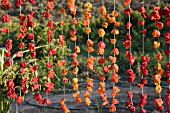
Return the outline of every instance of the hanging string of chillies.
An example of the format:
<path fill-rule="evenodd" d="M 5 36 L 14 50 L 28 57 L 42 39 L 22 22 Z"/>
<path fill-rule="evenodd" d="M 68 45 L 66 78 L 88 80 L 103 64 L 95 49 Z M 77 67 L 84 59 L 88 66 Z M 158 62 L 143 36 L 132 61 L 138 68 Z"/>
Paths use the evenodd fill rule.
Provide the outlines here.
<path fill-rule="evenodd" d="M 93 47 L 94 43 L 90 38 L 91 29 L 90 26 L 91 12 L 90 12 L 92 8 L 92 4 L 91 3 L 87 1 L 84 5 L 84 18 L 85 18 L 82 22 L 83 25 L 85 26 L 84 31 L 86 35 L 87 33 L 87 42 L 86 42 L 88 47 L 87 48 L 86 50 L 88 55 L 86 56 L 88 56 L 87 61 L 87 71 L 86 84 L 87 84 L 85 93 L 83 95 L 85 102 L 85 104 L 89 106 L 91 104 L 90 95 L 91 97 L 90 92 L 94 91 L 93 90 L 93 79 L 89 78 L 89 71 L 92 70 L 93 70 L 94 62 L 94 57 L 89 55 L 91 54 L 90 53 L 94 52 L 95 51 Z"/>
<path fill-rule="evenodd" d="M 162 89 L 161 84 L 161 76 L 163 75 L 164 71 L 162 68 L 161 64 L 160 63 L 161 59 L 162 61 L 162 55 L 160 51 L 159 52 L 160 43 L 159 39 L 161 34 L 159 30 L 163 28 L 163 24 L 164 23 L 160 22 L 161 17 L 159 11 L 160 13 L 159 0 L 158 1 L 158 6 L 154 6 L 153 11 L 153 12 L 150 16 L 150 20 L 155 21 L 155 25 L 157 29 L 155 29 L 152 33 L 152 35 L 155 39 L 154 43 L 153 48 L 157 50 L 156 58 L 157 60 L 157 64 L 155 66 L 156 74 L 152 77 L 154 81 L 156 88 L 155 90 L 157 91 L 155 92 L 159 94 L 159 97 L 155 99 L 153 100 L 155 101 L 153 101 L 156 106 L 158 111 L 163 110 L 164 106 L 163 105 L 163 101 L 161 97 L 161 93 Z"/>
<path fill-rule="evenodd" d="M 109 60 L 113 63 L 112 64 L 113 71 L 111 79 L 114 84 L 113 85 L 113 90 L 111 95 L 112 97 L 112 102 L 109 107 L 109 111 L 112 112 L 116 112 L 116 106 L 114 106 L 120 102 L 115 98 L 116 94 L 121 90 L 116 86 L 116 82 L 117 84 L 119 80 L 119 77 L 117 73 L 118 73 L 119 69 L 118 65 L 116 64 L 116 60 L 117 60 L 116 56 L 120 54 L 119 53 L 118 48 L 116 48 L 116 41 L 117 43 L 116 35 L 120 34 L 119 33 L 119 31 L 116 27 L 120 26 L 120 23 L 116 21 L 116 18 L 115 21 L 112 23 L 110 23 L 114 25 L 114 29 L 110 32 L 114 35 L 114 38 L 110 38 L 110 41 L 112 45 L 113 43 L 114 47 L 112 51 L 114 55 L 113 56 L 109 56 Z M 112 15 L 116 17 L 118 16 L 118 13 L 115 9 L 116 9 L 115 0 L 114 0 L 114 10 L 112 11 Z"/>
<path fill-rule="evenodd" d="M 124 6 L 129 6 L 127 7 L 129 8 L 125 9 L 125 13 L 128 17 L 129 19 L 127 23 L 126 24 L 126 28 L 128 31 L 127 35 L 126 33 L 126 38 L 124 42 L 123 43 L 126 49 L 129 49 L 129 51 L 127 50 L 125 54 L 125 55 L 127 59 L 130 64 L 129 70 L 128 68 L 127 70 L 127 74 L 130 76 L 127 78 L 127 82 L 128 81 L 130 85 L 130 89 L 127 93 L 128 95 L 128 99 L 126 103 L 126 105 L 129 109 L 131 112 L 135 112 L 136 110 L 135 106 L 134 106 L 132 98 L 133 98 L 132 88 L 132 84 L 134 81 L 136 76 L 132 68 L 133 63 L 134 64 L 136 57 L 132 55 L 132 53 L 131 48 L 132 44 L 131 40 L 132 42 L 131 29 L 132 26 L 131 21 L 131 12 L 132 14 L 131 5 L 131 0 L 124 0 Z"/>
<path fill-rule="evenodd" d="M 168 49 L 164 51 L 164 54 L 168 56 L 168 62 L 166 64 L 167 69 L 164 74 L 167 79 L 168 89 L 167 88 L 167 93 L 164 98 L 166 99 L 164 100 L 166 105 L 166 111 L 164 112 L 169 113 L 170 113 L 170 31 L 166 31 L 163 35 L 165 39 L 166 47 L 167 45 Z M 166 27 L 170 27 L 170 6 L 165 6 L 160 12 L 161 16 L 164 17 L 165 17 L 164 24 L 165 22 Z"/>
<path fill-rule="evenodd" d="M 141 2 L 141 6 L 138 8 L 138 12 L 140 12 L 143 19 L 142 20 L 138 20 L 137 24 L 140 26 L 142 26 L 142 33 L 141 31 L 142 35 L 142 53 L 143 55 L 141 57 L 142 61 L 140 69 L 142 73 L 140 82 L 136 85 L 142 90 L 139 103 L 138 104 L 139 108 L 140 106 L 140 113 L 146 113 L 146 109 L 145 111 L 144 107 L 147 102 L 147 94 L 144 93 L 144 87 L 147 83 L 147 79 L 143 77 L 146 77 L 148 74 L 147 64 L 150 59 L 150 57 L 144 56 L 145 54 L 145 39 L 146 33 L 145 24 L 145 20 L 147 17 L 147 13 L 145 9 L 145 2 L 144 0 Z"/>

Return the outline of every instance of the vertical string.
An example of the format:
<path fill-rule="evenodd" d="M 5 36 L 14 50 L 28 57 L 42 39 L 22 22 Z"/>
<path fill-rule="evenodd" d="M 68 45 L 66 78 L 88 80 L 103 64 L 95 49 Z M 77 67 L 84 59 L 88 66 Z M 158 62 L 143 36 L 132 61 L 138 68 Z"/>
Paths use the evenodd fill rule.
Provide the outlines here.
<path fill-rule="evenodd" d="M 64 32 L 63 34 L 64 31 L 64 27 L 62 27 L 62 31 L 61 32 L 63 36 Z M 64 15 L 62 13 L 61 18 L 63 21 L 64 19 Z"/>
<path fill-rule="evenodd" d="M 115 82 L 113 82 L 113 90 L 115 86 Z M 114 1 L 114 12 L 115 10 L 115 0 Z M 114 39 L 116 39 L 116 36 L 114 32 Z M 114 45 L 114 49 L 116 46 L 116 42 Z M 114 28 L 115 30 L 115 26 L 114 24 Z M 115 58 L 115 53 L 114 56 Z M 115 98 L 114 96 L 113 99 Z M 114 71 L 115 73 L 115 70 Z"/>
<path fill-rule="evenodd" d="M 31 6 L 31 12 L 32 10 L 32 4 Z"/>
<path fill-rule="evenodd" d="M 158 0 L 158 8 L 160 5 L 160 0 Z M 159 98 L 161 98 L 161 91 L 159 94 Z M 158 53 L 160 48 L 161 47 L 158 47 L 157 51 L 158 49 Z M 159 40 L 160 36 L 159 38 L 158 36 L 158 42 Z M 159 32 L 159 27 L 158 30 Z M 159 64 L 159 61 L 158 62 Z"/>
<path fill-rule="evenodd" d="M 104 6 L 104 1 L 102 0 L 102 6 Z M 104 35 L 102 38 L 102 41 L 104 41 Z M 103 54 L 103 58 L 105 59 L 105 54 Z M 104 67 L 104 62 L 103 65 Z"/>
<path fill-rule="evenodd" d="M 8 38 L 9 40 L 10 36 L 10 27 L 11 19 L 8 26 L 9 27 Z M 8 13 L 7 7 L 6 9 L 6 15 L 9 16 Z"/>
<path fill-rule="evenodd" d="M 89 71 L 87 67 L 87 77 L 89 77 Z M 88 51 L 88 59 L 90 57 L 90 53 Z M 90 36 L 88 32 L 88 41 L 90 38 Z M 88 23 L 88 27 L 89 29 L 89 25 Z M 87 1 L 88 3 L 88 0 Z"/>
<path fill-rule="evenodd" d="M 16 113 L 18 113 L 18 104 L 16 102 Z M 19 96 L 22 96 L 21 89 L 21 87 L 19 89 Z M 20 5 L 20 12 L 19 12 L 21 15 L 21 10 L 22 10 Z M 23 60 L 23 56 L 21 59 L 21 63 Z M 20 29 L 20 25 L 19 23 L 19 27 Z M 22 38 L 21 41 L 22 43 Z M 22 48 L 21 51 L 22 53 Z M 21 78 L 22 80 L 22 75 Z M 21 85 L 21 81 L 20 84 Z"/>
<path fill-rule="evenodd" d="M 144 56 L 145 53 L 145 34 L 142 34 L 142 52 Z M 145 19 L 143 18 L 144 23 L 142 29 L 143 27 L 143 31 L 145 27 Z M 143 7 L 146 5 L 144 3 L 146 2 L 143 0 Z M 143 93 L 143 86 L 142 88 L 142 95 Z M 142 75 L 142 80 L 143 78 L 143 73 Z"/>
<path fill-rule="evenodd" d="M 9 25 L 9 29 L 8 36 L 10 39 L 10 33 L 12 24 L 12 20 L 10 20 Z"/>
<path fill-rule="evenodd" d="M 132 92 L 132 84 L 130 83 L 130 92 Z M 131 15 L 129 15 L 129 24 L 131 22 Z M 131 28 L 129 28 L 129 36 L 131 34 Z M 130 69 L 132 69 L 132 65 L 130 64 Z M 131 4 L 129 4 L 129 8 L 131 8 Z M 131 46 L 130 46 L 130 53 L 132 50 L 131 50 Z M 130 98 L 131 99 L 131 103 L 133 100 L 132 98 Z M 133 103 L 132 104 L 133 104 Z"/>
<path fill-rule="evenodd" d="M 158 0 L 158 8 L 160 5 L 160 0 Z"/>
<path fill-rule="evenodd" d="M 75 48 L 77 46 L 77 42 L 78 36 L 77 39 L 75 41 Z M 76 78 L 78 78 L 77 72 L 76 74 Z M 77 91 L 78 93 L 79 88 L 78 86 Z M 76 25 L 74 25 L 74 26 L 76 30 Z M 75 14 L 74 17 L 75 18 L 76 18 Z M 77 69 L 77 64 L 76 67 Z M 76 1 L 75 2 L 76 4 Z"/>
<path fill-rule="evenodd" d="M 114 1 L 114 12 L 115 10 L 115 0 Z M 116 36 L 114 32 L 114 38 L 115 40 L 116 38 L 115 35 Z M 114 45 L 114 49 L 116 46 L 116 42 Z M 115 30 L 115 25 L 114 28 Z M 114 56 L 115 58 L 115 53 Z"/>
<path fill-rule="evenodd" d="M 115 0 L 114 1 L 114 12 L 115 10 Z"/>
<path fill-rule="evenodd" d="M 21 11 L 22 7 L 20 5 L 20 13 L 21 15 Z"/>
<path fill-rule="evenodd" d="M 64 99 L 66 96 L 66 84 L 64 82 Z M 64 26 L 62 26 L 62 30 L 61 33 L 63 36 L 64 32 L 63 34 L 64 30 Z M 65 59 L 65 51 L 63 47 L 63 51 L 64 61 Z M 64 15 L 62 13 L 61 18 L 63 21 L 64 19 Z"/>
<path fill-rule="evenodd" d="M 75 42 L 75 46 L 77 46 L 77 44 L 78 36 L 77 39 Z M 78 76 L 76 72 L 76 74 L 76 79 Z M 79 88 L 79 86 L 77 89 L 78 92 Z M 75 24 L 75 28 L 76 30 L 76 26 Z M 75 3 L 76 5 L 76 0 Z M 76 67 L 77 69 L 77 64 Z M 75 15 L 74 16 L 75 18 Z"/>
<path fill-rule="evenodd" d="M 168 54 L 168 60 L 170 63 L 170 54 Z M 169 83 L 168 88 L 170 91 L 170 85 Z M 168 106 L 169 111 L 170 110 L 170 106 Z M 168 48 L 170 52 L 170 47 L 168 47 Z M 170 76 L 168 79 L 170 80 Z"/>
<path fill-rule="evenodd" d="M 131 16 L 129 14 L 129 24 L 131 21 Z M 129 28 L 129 36 L 131 33 L 131 28 Z M 130 4 L 129 3 L 129 8 L 131 8 Z M 131 45 L 130 47 L 130 53 L 131 51 Z M 130 65 L 130 70 L 131 68 L 131 63 Z"/>
<path fill-rule="evenodd" d="M 104 6 L 104 1 L 102 0 L 102 6 Z"/>
<path fill-rule="evenodd" d="M 64 99 L 66 97 L 65 94 L 66 91 L 65 84 L 64 82 Z"/>
<path fill-rule="evenodd" d="M 143 56 L 145 52 L 145 34 L 142 34 L 143 41 L 142 46 L 143 44 L 142 48 Z M 143 26 L 143 31 L 145 27 L 145 19 L 143 18 L 144 23 Z M 143 7 L 145 7 L 145 1 L 143 0 Z M 142 77 L 143 79 L 143 74 Z"/>
<path fill-rule="evenodd" d="M 160 0 L 158 0 L 158 8 L 160 5 Z M 159 53 L 159 46 L 157 50 L 158 50 Z M 159 40 L 160 36 L 159 38 L 158 36 L 158 42 Z M 159 27 L 158 30 L 159 32 Z M 159 61 L 158 62 L 159 64 Z"/>
<path fill-rule="evenodd" d="M 15 104 L 16 108 L 16 112 L 14 113 L 18 113 L 18 104 L 17 103 Z"/>

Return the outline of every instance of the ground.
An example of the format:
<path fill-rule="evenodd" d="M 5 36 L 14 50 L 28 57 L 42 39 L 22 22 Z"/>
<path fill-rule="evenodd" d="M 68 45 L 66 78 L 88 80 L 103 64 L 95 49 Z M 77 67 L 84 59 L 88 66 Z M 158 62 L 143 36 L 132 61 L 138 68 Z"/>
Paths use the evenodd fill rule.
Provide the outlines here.
<path fill-rule="evenodd" d="M 96 105 L 95 105 L 98 100 L 98 104 L 102 102 L 100 97 L 96 92 L 97 86 L 98 88 L 97 81 L 95 85 L 94 83 L 94 90 L 92 94 L 91 92 L 92 105 L 88 107 L 84 103 L 80 105 L 78 105 L 74 103 L 74 99 L 72 96 L 73 92 L 66 93 L 67 103 L 66 103 L 68 108 L 71 109 L 71 113 L 98 113 L 98 110 Z M 28 94 L 25 99 L 25 100 L 22 104 L 18 106 L 19 112 L 20 113 L 44 113 L 44 107 L 39 105 L 32 97 L 32 94 Z M 126 93 L 129 89 L 129 84 L 125 82 L 121 82 L 121 81 L 116 85 L 120 88 L 120 92 L 119 92 L 116 97 L 119 101 L 120 102 L 117 106 L 116 104 L 117 110 L 117 112 L 115 113 L 130 113 L 126 107 L 125 108 L 125 103 L 127 99 L 127 95 Z M 153 100 L 156 98 L 158 98 L 158 94 L 155 93 L 155 87 L 153 86 L 145 86 L 144 89 L 144 93 L 148 94 L 148 101 L 146 105 L 145 106 L 146 111 L 147 109 L 147 113 L 160 113 L 155 110 L 155 105 L 153 104 Z M 52 104 L 51 105 L 47 107 L 47 113 L 63 113 L 63 112 L 59 110 L 60 105 L 59 102 L 60 99 L 63 98 L 63 94 L 52 93 L 48 95 L 48 96 L 51 101 Z M 136 107 L 137 111 L 136 113 L 139 113 L 139 110 L 138 103 L 140 99 L 141 89 L 134 85 L 132 85 L 132 90 L 134 94 L 133 100 Z M 107 82 L 106 84 L 107 94 L 110 102 L 111 104 L 112 97 L 111 99 L 112 85 L 114 84 Z M 164 96 L 166 93 L 167 88 L 165 87 L 164 86 L 162 93 L 162 97 L 164 100 Z M 108 108 L 108 106 L 104 107 L 103 108 L 103 113 L 109 113 Z M 15 107 L 16 109 L 15 103 L 13 103 L 12 110 L 13 110 L 12 113 L 15 113 Z M 81 93 L 84 94 L 82 93 L 86 90 L 80 89 Z M 83 83 L 80 85 L 84 86 L 85 84 Z M 164 112 L 163 110 L 162 113 Z"/>

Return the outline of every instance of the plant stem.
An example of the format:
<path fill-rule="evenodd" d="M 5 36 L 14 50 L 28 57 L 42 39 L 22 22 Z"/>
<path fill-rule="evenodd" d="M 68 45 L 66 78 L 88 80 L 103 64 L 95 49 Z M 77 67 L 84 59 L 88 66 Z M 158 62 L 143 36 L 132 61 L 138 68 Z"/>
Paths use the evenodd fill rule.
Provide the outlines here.
<path fill-rule="evenodd" d="M 100 113 L 102 113 L 102 104 L 101 107 Z"/>
<path fill-rule="evenodd" d="M 4 111 L 3 110 L 3 104 L 4 104 L 2 100 L 1 102 L 1 111 L 0 112 Z"/>
<path fill-rule="evenodd" d="M 15 104 L 16 108 L 16 113 L 18 113 L 18 104 L 17 103 Z"/>
<path fill-rule="evenodd" d="M 98 100 L 96 100 L 96 104 L 98 111 L 98 113 L 100 113 L 100 106 L 98 102 Z"/>
<path fill-rule="evenodd" d="M 35 49 L 39 49 L 44 47 L 48 47 L 50 45 L 45 45 L 41 46 L 35 47 Z M 30 51 L 28 50 L 26 50 L 21 52 L 26 53 Z M 16 55 L 15 53 L 12 57 L 13 60 L 16 56 Z"/>
<path fill-rule="evenodd" d="M 47 109 L 45 105 L 44 106 L 44 113 L 47 113 Z"/>
<path fill-rule="evenodd" d="M 4 58 L 4 49 L 2 49 L 2 53 L 1 66 L 1 70 L 3 74 L 3 70 Z"/>

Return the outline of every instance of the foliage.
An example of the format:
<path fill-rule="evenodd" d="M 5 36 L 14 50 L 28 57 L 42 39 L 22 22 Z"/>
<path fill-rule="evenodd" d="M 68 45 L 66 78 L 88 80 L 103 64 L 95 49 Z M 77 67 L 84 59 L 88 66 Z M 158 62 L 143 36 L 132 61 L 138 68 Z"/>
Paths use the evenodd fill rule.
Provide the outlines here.
<path fill-rule="evenodd" d="M 123 12 L 124 8 L 121 6 L 123 5 L 118 2 L 116 3 L 120 12 L 120 13 L 118 17 L 118 20 L 121 24 L 122 25 L 118 28 L 121 34 L 115 37 L 119 40 L 118 41 L 116 46 L 119 48 L 120 54 L 120 56 L 118 56 L 118 65 L 123 65 L 123 66 L 119 68 L 121 69 L 120 74 L 125 74 L 125 71 L 128 67 L 127 62 L 124 56 L 125 50 L 122 43 L 124 41 L 126 33 L 125 24 L 124 24 L 128 19 L 128 18 Z M 77 7 L 79 7 L 78 11 L 76 16 L 78 17 L 79 23 L 76 27 L 78 39 L 77 45 L 81 45 L 81 53 L 82 57 L 79 57 L 80 64 L 80 69 L 83 69 L 79 72 L 82 73 L 86 70 L 84 62 L 85 62 L 87 54 L 85 51 L 87 46 L 84 42 L 86 42 L 87 38 L 86 34 L 83 32 L 84 28 L 82 24 L 81 25 L 81 21 L 83 17 L 81 12 L 83 11 L 83 4 L 85 1 L 77 1 Z M 140 57 L 142 53 L 142 47 L 141 49 L 142 44 L 142 40 L 141 33 L 142 27 L 138 26 L 137 25 L 137 20 L 141 18 L 140 13 L 134 10 L 132 14 L 132 16 L 131 21 L 133 25 L 131 33 L 132 33 L 133 38 L 132 43 L 133 41 L 132 50 L 137 57 L 137 60 L 140 61 Z M 154 55 L 156 52 L 152 47 L 154 39 L 151 35 L 152 31 L 155 29 L 154 22 L 149 20 L 147 17 L 146 22 L 146 28 L 148 32 L 147 33 L 145 39 L 145 53 L 149 56 L 151 57 L 151 63 L 148 64 L 150 72 L 151 75 L 155 74 L 152 72 L 154 72 L 152 67 L 154 66 L 155 59 Z M 97 12 L 97 7 L 102 6 L 100 2 L 96 0 L 93 0 L 92 3 L 94 6 L 92 12 L 92 17 L 90 26 L 92 29 L 92 33 L 91 31 L 90 37 L 95 43 L 95 50 L 97 50 L 97 43 L 100 39 L 98 36 L 97 32 L 100 27 L 102 21 L 100 18 L 96 18 L 96 17 L 100 17 Z M 47 28 L 46 26 L 47 20 L 38 20 L 34 20 L 41 23 L 44 23 L 44 25 L 40 24 L 37 23 L 33 29 L 33 33 L 34 32 L 36 37 L 35 40 L 36 45 L 41 46 L 43 46 L 46 42 L 47 41 L 43 39 L 47 36 L 46 32 Z M 59 25 L 59 22 L 60 14 L 57 9 L 58 9 L 65 6 L 64 2 L 58 1 L 57 2 L 61 4 L 55 4 L 56 6 L 52 13 L 53 14 L 58 16 L 54 16 L 53 15 L 51 19 L 56 20 L 56 25 L 54 30 L 55 32 L 54 38 L 57 39 L 57 38 L 60 33 L 61 29 Z M 68 15 L 64 17 L 64 21 L 66 21 L 66 24 L 64 29 L 64 34 L 66 38 L 66 42 L 71 49 L 73 50 L 73 43 L 69 41 L 70 36 L 68 31 L 74 27 L 70 23 L 70 19 L 72 18 Z M 109 41 L 110 38 L 114 36 L 109 32 L 113 29 L 114 25 L 109 25 L 107 30 L 106 28 L 106 36 L 104 40 L 106 42 L 107 48 L 105 56 L 106 58 L 111 54 L 112 46 Z M 34 6 L 33 9 L 35 12 L 35 14 L 37 14 L 35 18 L 41 18 L 41 14 L 46 10 L 43 10 L 46 3 L 46 1 L 42 0 L 41 2 L 37 1 L 37 6 Z M 13 38 L 14 45 L 16 45 L 20 42 L 15 38 L 18 32 L 18 28 L 16 22 L 17 24 L 18 19 L 13 19 L 14 21 L 12 25 L 12 32 L 10 32 L 10 37 L 14 37 Z M 40 48 L 39 50 L 38 48 L 38 58 L 43 64 L 47 59 L 47 52 L 44 48 Z M 154 3 L 156 1 L 146 1 L 146 6 L 148 6 L 147 10 L 148 14 L 152 12 L 151 8 L 153 7 L 150 4 Z M 17 12 L 19 12 L 19 8 L 16 8 L 17 7 L 13 6 L 13 10 L 16 10 L 15 14 L 12 10 L 8 13 L 13 17 L 14 16 L 16 18 Z M 110 7 L 114 4 L 109 0 L 105 2 L 105 5 L 108 6 L 108 11 L 114 10 Z M 7 35 L 6 35 L 2 33 L 0 37 L 1 41 L 2 39 L 1 44 L 5 44 L 4 43 L 7 38 Z M 161 46 L 161 51 L 165 50 L 164 41 L 163 37 L 161 35 L 160 39 L 162 45 Z M 30 6 L 29 4 L 25 4 L 22 8 L 27 7 L 22 13 L 27 14 Z M 168 28 L 166 25 L 161 31 L 162 35 Z M 135 6 L 136 2 L 132 2 L 132 4 L 133 9 L 135 9 L 140 6 Z M 54 57 L 54 61 L 58 60 L 56 59 L 61 59 L 62 54 L 61 56 L 56 56 Z M 166 60 L 167 59 L 165 55 L 163 55 L 164 59 L 162 63 L 164 67 L 164 64 Z M 25 53 L 26 59 L 29 59 L 29 53 Z M 137 69 L 137 62 L 136 62 L 133 67 L 133 68 Z M 17 48 L 13 48 L 13 53 L 17 52 Z M 94 71 L 96 72 L 90 72 L 96 75 L 97 75 L 99 71 Z M 98 65 L 96 61 L 96 68 L 94 69 L 98 70 Z M 92 54 L 93 56 L 97 56 L 97 52 Z M 55 41 L 53 46 L 58 44 Z M 42 69 L 45 67 L 40 67 L 40 69 Z M 58 51 L 59 54 L 62 51 Z M 28 43 L 27 39 L 25 42 Z M 39 71 L 43 72 L 43 70 Z M 36 10 L 34 9 L 39 8 Z"/>

